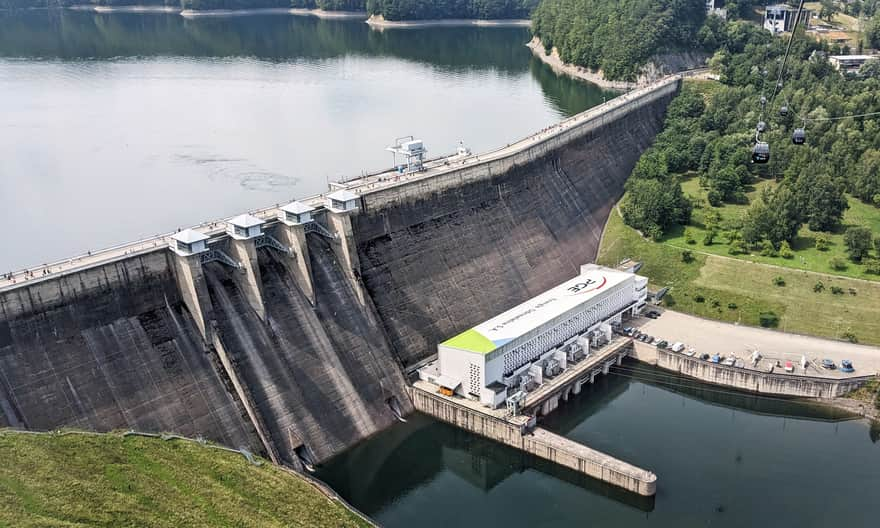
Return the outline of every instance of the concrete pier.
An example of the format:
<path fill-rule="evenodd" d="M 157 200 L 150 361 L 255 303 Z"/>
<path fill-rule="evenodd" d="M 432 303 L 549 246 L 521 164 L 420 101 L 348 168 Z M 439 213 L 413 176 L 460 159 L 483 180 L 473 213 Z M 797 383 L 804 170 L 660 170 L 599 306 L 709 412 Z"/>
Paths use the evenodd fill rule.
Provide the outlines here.
<path fill-rule="evenodd" d="M 551 461 L 599 480 L 643 496 L 655 495 L 657 476 L 651 472 L 632 465 L 541 428 L 534 427 L 535 421 L 533 417 L 521 415 L 510 417 L 483 407 L 477 402 L 461 398 L 447 397 L 437 393 L 434 385 L 420 381 L 408 388 L 415 409 L 438 419 L 541 458 Z"/>

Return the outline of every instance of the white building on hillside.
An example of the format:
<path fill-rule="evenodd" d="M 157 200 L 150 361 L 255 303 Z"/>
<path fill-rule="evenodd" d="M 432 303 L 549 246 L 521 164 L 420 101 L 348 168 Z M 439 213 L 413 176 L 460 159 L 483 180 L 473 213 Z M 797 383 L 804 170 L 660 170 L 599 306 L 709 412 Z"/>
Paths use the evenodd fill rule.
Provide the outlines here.
<path fill-rule="evenodd" d="M 858 73 L 860 69 L 867 61 L 880 59 L 880 55 L 833 55 L 828 57 L 829 61 L 835 69 L 844 73 Z"/>
<path fill-rule="evenodd" d="M 776 33 L 789 32 L 793 28 L 798 9 L 785 4 L 766 6 L 764 17 L 763 27 L 767 30 Z M 801 11 L 800 23 L 803 28 L 807 28 L 812 17 L 812 12 L 806 9 Z"/>
<path fill-rule="evenodd" d="M 722 19 L 726 19 L 727 15 L 727 11 L 725 7 L 725 0 L 706 0 L 706 9 L 708 15 L 716 15 L 722 18 Z"/>
<path fill-rule="evenodd" d="M 624 313 L 638 313 L 646 304 L 648 279 L 631 273 L 590 264 L 582 266 L 580 275 L 438 345 L 439 376 L 432 380 L 447 392 L 478 399 L 485 405 L 495 408 L 504 403 L 509 393 L 517 392 L 523 384 L 523 377 L 533 376 L 539 384 L 548 361 L 556 361 L 559 367 L 564 368 L 572 350 L 579 347 L 584 353 L 588 352 L 593 333 L 601 332 L 607 340 L 611 337 L 610 322 L 619 322 Z"/>

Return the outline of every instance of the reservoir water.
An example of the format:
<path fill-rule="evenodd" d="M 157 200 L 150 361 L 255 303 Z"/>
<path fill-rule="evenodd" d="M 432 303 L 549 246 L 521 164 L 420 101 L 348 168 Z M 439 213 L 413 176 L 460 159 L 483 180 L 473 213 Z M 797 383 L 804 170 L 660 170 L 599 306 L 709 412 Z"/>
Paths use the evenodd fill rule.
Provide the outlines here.
<path fill-rule="evenodd" d="M 638 497 L 419 415 L 365 442 L 323 465 L 318 474 L 345 498 L 386 527 L 506 526 L 511 527 L 635 526 L 670 527 L 713 526 L 738 527 L 779 527 L 876 526 L 880 513 L 880 426 L 846 418 L 837 411 L 801 402 L 742 394 L 684 379 L 662 370 L 628 363 L 556 410 L 542 426 L 657 473 L 659 491 L 654 499 Z"/>
<path fill-rule="evenodd" d="M 361 22 L 272 15 L 188 20 L 173 14 L 105 14 L 52 10 L 0 14 L 0 225 L 15 226 L 4 234 L 6 251 L 0 253 L 0 272 L 48 262 L 263 206 L 324 192 L 328 182 L 393 165 L 386 148 L 398 137 L 412 134 L 423 139 L 433 156 L 454 152 L 460 141 L 477 152 L 502 146 L 615 95 L 556 75 L 529 54 L 527 28 L 442 28 L 378 32 Z"/>

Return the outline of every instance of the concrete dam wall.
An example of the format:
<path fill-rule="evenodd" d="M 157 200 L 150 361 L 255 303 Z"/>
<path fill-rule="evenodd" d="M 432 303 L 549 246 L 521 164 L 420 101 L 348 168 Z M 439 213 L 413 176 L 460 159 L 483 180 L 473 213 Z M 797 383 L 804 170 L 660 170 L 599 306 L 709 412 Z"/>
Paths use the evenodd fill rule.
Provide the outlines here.
<path fill-rule="evenodd" d="M 192 232 L 204 239 L 200 251 L 182 251 L 168 235 L 53 264 L 52 274 L 0 279 L 0 425 L 37 430 L 71 427 L 96 430 L 129 429 L 175 432 L 265 454 L 274 461 L 295 466 L 326 459 L 391 424 L 398 416 L 413 411 L 402 370 L 434 354 L 437 343 L 576 274 L 581 264 L 594 260 L 603 226 L 635 162 L 660 129 L 667 104 L 678 90 L 679 79 L 629 94 L 495 152 L 469 157 L 458 166 L 434 159 L 427 171 L 399 180 L 373 175 L 345 184 L 359 196 L 356 210 L 333 210 L 321 196 L 307 199 L 318 222 L 304 223 L 279 221 L 279 209 L 256 211 L 262 224 L 254 235 L 230 234 L 212 222 Z"/>
<path fill-rule="evenodd" d="M 353 218 L 363 281 L 385 325 L 394 350 L 406 366 L 412 365 L 436 353 L 437 343 L 522 302 L 577 274 L 580 264 L 595 261 L 603 226 L 636 162 L 661 128 L 667 106 L 679 85 L 671 83 L 660 89 L 645 94 L 595 120 L 578 126 L 551 140 L 505 159 L 363 197 L 365 211 Z"/>
<path fill-rule="evenodd" d="M 232 276 L 236 271 L 217 263 L 206 265 L 206 274 L 219 336 L 252 398 L 282 461 L 294 464 L 300 456 L 312 461 L 325 459 L 391 424 L 396 419 L 387 402 L 394 397 L 405 413 L 409 411 L 402 374 L 390 351 L 379 326 L 359 304 L 327 240 L 309 234 L 308 241 L 317 303 L 313 307 L 287 270 L 280 257 L 269 249 L 258 249 L 258 258 L 266 317 L 264 322 L 249 305 L 242 290 Z"/>
<path fill-rule="evenodd" d="M 260 448 L 239 403 L 228 393 L 227 382 L 219 373 L 179 295 L 173 274 L 170 251 L 159 251 L 94 268 L 72 275 L 62 276 L 0 294 L 0 425 L 39 430 L 67 427 L 103 431 L 132 428 L 147 431 L 171 431 L 194 437 L 201 436 L 233 447 Z"/>

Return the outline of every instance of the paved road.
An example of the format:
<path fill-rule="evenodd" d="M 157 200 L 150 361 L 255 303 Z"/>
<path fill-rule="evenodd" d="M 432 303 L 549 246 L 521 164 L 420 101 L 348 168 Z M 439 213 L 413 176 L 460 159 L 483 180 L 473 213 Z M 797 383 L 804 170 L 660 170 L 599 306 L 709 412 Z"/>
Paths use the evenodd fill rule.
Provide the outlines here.
<path fill-rule="evenodd" d="M 765 357 L 758 366 L 764 366 L 768 360 L 790 360 L 796 365 L 795 374 L 829 377 L 843 377 L 847 375 L 835 370 L 831 371 L 809 366 L 805 373 L 800 367 L 800 360 L 802 355 L 817 363 L 824 358 L 832 359 L 838 366 L 841 359 L 851 359 L 856 370 L 851 376 L 861 376 L 880 373 L 880 348 L 775 331 L 708 320 L 666 309 L 657 320 L 641 319 L 635 324 L 644 332 L 652 336 L 659 337 L 672 343 L 680 340 L 700 353 L 718 353 L 724 356 L 734 355 L 747 361 L 755 347 Z"/>
<path fill-rule="evenodd" d="M 615 108 L 619 107 L 676 79 L 677 75 L 620 96 L 562 121 L 514 143 L 487 153 L 467 155 L 455 155 L 427 161 L 423 172 L 402 175 L 393 170 L 370 175 L 344 182 L 345 188 L 362 195 L 432 177 L 459 169 L 464 166 L 479 164 L 507 157 L 543 142 Z M 0 291 L 13 289 L 29 282 L 44 280 L 60 273 L 64 274 L 126 258 L 133 254 L 149 252 L 167 246 L 172 232 L 140 241 L 95 251 L 53 263 L 8 273 L 0 272 Z M 210 236 L 223 233 L 226 219 L 196 225 L 191 228 Z M 253 215 L 266 219 L 278 218 L 280 203 L 255 211 L 250 211 Z M 314 207 L 323 207 L 325 194 L 299 200 Z"/>

